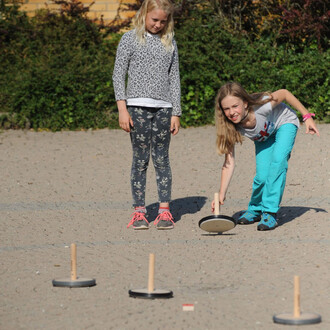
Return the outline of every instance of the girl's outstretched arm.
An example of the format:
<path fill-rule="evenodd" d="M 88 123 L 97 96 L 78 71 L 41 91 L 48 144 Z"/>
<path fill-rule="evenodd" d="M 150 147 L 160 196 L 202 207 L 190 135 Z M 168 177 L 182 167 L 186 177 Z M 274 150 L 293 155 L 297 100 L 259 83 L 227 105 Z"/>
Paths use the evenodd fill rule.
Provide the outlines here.
<path fill-rule="evenodd" d="M 235 150 L 233 146 L 233 149 L 231 153 L 225 155 L 225 159 L 222 167 L 221 176 L 220 186 L 219 197 L 219 201 L 214 201 L 213 201 L 211 206 L 212 208 L 212 212 L 214 212 L 214 210 L 215 202 L 219 202 L 221 206 L 222 205 L 223 205 L 226 198 L 226 193 L 228 189 L 234 170 L 235 166 Z"/>
<path fill-rule="evenodd" d="M 292 93 L 285 89 L 281 89 L 272 93 L 272 95 L 274 99 L 271 103 L 274 108 L 277 105 L 282 102 L 286 102 L 301 113 L 303 117 L 309 113 L 308 111 L 303 105 Z M 314 121 L 311 117 L 306 120 L 305 119 L 306 129 L 306 133 L 315 134 L 319 136 L 319 132 L 315 125 Z"/>

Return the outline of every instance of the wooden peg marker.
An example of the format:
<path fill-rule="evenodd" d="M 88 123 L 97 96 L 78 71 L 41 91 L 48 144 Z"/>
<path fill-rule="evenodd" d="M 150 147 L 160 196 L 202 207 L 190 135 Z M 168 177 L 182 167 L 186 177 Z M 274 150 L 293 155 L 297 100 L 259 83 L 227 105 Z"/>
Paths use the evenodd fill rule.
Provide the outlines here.
<path fill-rule="evenodd" d="M 321 322 L 321 316 L 317 314 L 311 313 L 301 313 L 300 308 L 300 280 L 299 276 L 294 276 L 294 291 L 293 298 L 294 302 L 293 311 L 293 315 L 289 314 L 284 314 L 286 313 L 275 315 L 273 317 L 273 321 L 276 323 L 290 325 L 296 325 L 315 324 Z"/>
<path fill-rule="evenodd" d="M 164 298 L 172 298 L 173 296 L 173 292 L 169 290 L 157 289 L 154 288 L 154 284 L 155 262 L 155 256 L 152 252 L 149 256 L 149 264 L 148 281 L 148 285 L 147 289 L 139 289 L 129 290 L 129 296 L 135 298 L 153 299 Z"/>
<path fill-rule="evenodd" d="M 53 280 L 52 282 L 53 286 L 58 287 L 68 287 L 72 288 L 81 287 L 88 287 L 95 286 L 96 284 L 96 280 L 94 279 L 80 278 L 77 277 L 77 248 L 75 243 L 72 243 L 70 248 L 71 252 L 71 276 L 69 279 L 65 279 Z"/>

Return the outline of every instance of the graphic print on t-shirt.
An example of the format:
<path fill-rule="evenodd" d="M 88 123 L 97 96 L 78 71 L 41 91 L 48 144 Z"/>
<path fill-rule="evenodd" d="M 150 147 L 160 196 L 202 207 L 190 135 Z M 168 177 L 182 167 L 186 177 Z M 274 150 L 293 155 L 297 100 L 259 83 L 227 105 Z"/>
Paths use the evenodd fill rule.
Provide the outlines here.
<path fill-rule="evenodd" d="M 261 142 L 267 140 L 268 137 L 273 133 L 275 126 L 276 125 L 272 122 L 268 121 L 269 122 L 265 122 L 264 127 L 264 129 L 259 132 L 253 139 L 254 141 L 258 141 Z"/>

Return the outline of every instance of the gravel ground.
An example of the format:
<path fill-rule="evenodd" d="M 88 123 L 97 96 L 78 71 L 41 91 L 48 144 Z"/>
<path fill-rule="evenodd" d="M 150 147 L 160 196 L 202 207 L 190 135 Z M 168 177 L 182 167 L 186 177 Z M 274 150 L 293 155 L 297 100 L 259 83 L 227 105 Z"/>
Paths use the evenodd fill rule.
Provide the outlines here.
<path fill-rule="evenodd" d="M 173 176 L 172 212 L 176 220 L 175 228 L 170 231 L 157 231 L 152 223 L 148 232 L 126 229 L 132 210 L 129 177 L 131 162 L 131 150 L 129 136 L 121 130 L 105 130 L 73 132 L 59 132 L 5 131 L 0 134 L 1 187 L 0 198 L 1 231 L 0 236 L 0 329 L 275 329 L 280 329 L 286 326 L 274 324 L 272 318 L 274 314 L 293 312 L 293 276 L 299 274 L 301 283 L 301 309 L 303 313 L 312 312 L 322 315 L 322 323 L 303 327 L 310 329 L 330 329 L 330 239 L 329 212 L 330 208 L 329 125 L 319 125 L 320 137 L 306 135 L 303 127 L 299 132 L 289 165 L 286 189 L 279 214 L 279 228 L 269 232 L 258 232 L 255 225 L 239 226 L 221 235 L 209 234 L 198 229 L 198 221 L 211 213 L 210 203 L 219 186 L 220 170 L 223 160 L 215 151 L 215 130 L 212 126 L 184 129 L 171 140 L 171 160 Z M 250 141 L 244 141 L 243 145 L 237 147 L 237 165 L 222 214 L 237 216 L 248 205 L 254 173 L 254 146 Z M 175 296 L 171 299 L 155 300 L 129 298 L 128 289 L 147 288 L 149 253 L 155 253 L 155 287 L 172 290 Z M 52 279 L 70 278 L 70 246 L 73 242 L 77 244 L 78 277 L 96 278 L 96 286 L 89 288 L 58 288 L 52 286 Z M 152 222 L 157 213 L 155 173 L 151 162 L 148 174 L 147 193 L 148 217 Z M 183 311 L 182 304 L 194 304 L 194 311 Z"/>

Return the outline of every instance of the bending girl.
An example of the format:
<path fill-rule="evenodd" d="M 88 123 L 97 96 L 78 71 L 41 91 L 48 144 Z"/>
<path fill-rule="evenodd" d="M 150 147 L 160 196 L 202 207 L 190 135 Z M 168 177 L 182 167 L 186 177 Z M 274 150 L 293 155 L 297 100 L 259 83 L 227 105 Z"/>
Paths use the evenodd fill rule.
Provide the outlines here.
<path fill-rule="evenodd" d="M 256 174 L 253 182 L 252 195 L 247 209 L 238 220 L 238 224 L 250 224 L 261 221 L 256 228 L 261 231 L 274 229 L 278 226 L 276 215 L 279 209 L 285 186 L 288 163 L 299 125 L 299 121 L 295 112 L 283 102 L 286 102 L 301 113 L 306 126 L 306 133 L 320 135 L 312 118 L 314 114 L 309 113 L 297 98 L 286 89 L 281 89 L 271 93 L 261 93 L 249 94 L 239 83 L 231 82 L 221 87 L 216 98 L 215 113 L 217 132 L 217 149 L 219 154 L 225 154 L 225 159 L 222 169 L 219 197 L 219 201 L 213 201 L 212 206 L 214 210 L 214 202 L 223 204 L 226 197 L 226 193 L 234 170 L 235 162 L 235 152 L 234 147 L 236 143 L 242 143 L 242 134 L 255 142 Z"/>

